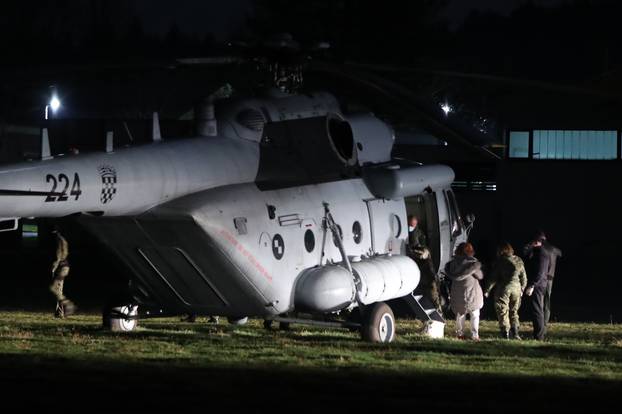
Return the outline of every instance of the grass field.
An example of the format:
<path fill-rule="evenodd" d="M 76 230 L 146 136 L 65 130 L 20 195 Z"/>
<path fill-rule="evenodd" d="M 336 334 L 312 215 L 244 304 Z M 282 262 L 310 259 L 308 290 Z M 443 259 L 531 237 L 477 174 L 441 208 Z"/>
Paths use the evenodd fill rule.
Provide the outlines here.
<path fill-rule="evenodd" d="M 100 316 L 88 315 L 58 321 L 48 314 L 19 312 L 0 312 L 0 384 L 3 394 L 21 399 L 25 406 L 70 407 L 74 410 L 117 412 L 194 410 L 207 412 L 222 404 L 226 408 L 265 411 L 315 412 L 336 410 L 343 405 L 346 410 L 402 408 L 413 410 L 437 408 L 513 412 L 536 407 L 550 411 L 579 412 L 618 400 L 622 394 L 622 325 L 552 324 L 548 342 L 496 340 L 497 326 L 492 322 L 483 322 L 481 330 L 482 341 L 478 343 L 453 339 L 431 340 L 418 335 L 420 324 L 415 321 L 399 321 L 397 341 L 388 345 L 363 343 L 356 334 L 345 331 L 294 326 L 290 331 L 266 331 L 257 319 L 244 326 L 212 325 L 201 319 L 192 324 L 170 319 L 143 321 L 137 331 L 126 334 L 115 334 L 101 330 Z M 531 334 L 528 322 L 522 331 L 525 338 Z M 445 330 L 448 335 L 452 328 L 450 323 Z"/>

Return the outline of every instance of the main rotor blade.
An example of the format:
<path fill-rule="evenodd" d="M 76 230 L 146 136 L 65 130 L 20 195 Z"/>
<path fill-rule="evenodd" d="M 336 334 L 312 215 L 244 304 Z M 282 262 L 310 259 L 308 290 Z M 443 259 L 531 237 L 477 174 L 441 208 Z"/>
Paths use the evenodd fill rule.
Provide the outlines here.
<path fill-rule="evenodd" d="M 618 94 L 591 88 L 559 84 L 543 81 L 516 78 L 504 76 L 446 70 L 439 70 L 417 67 L 407 67 L 391 65 L 373 64 L 368 64 L 352 62 L 348 62 L 346 65 L 357 68 L 383 72 L 402 73 L 417 73 L 438 76 L 448 78 L 457 78 L 484 81 L 511 86 L 525 87 L 537 89 L 548 90 L 564 93 L 571 94 L 595 96 L 603 98 L 620 99 L 620 95 Z"/>

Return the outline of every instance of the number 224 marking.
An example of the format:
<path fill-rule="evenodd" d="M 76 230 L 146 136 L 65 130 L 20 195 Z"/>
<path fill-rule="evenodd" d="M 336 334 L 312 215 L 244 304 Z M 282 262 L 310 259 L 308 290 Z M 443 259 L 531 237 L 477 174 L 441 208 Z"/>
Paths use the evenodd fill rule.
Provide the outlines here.
<path fill-rule="evenodd" d="M 67 192 L 70 184 L 70 179 L 64 174 L 59 174 L 58 178 L 52 174 L 48 174 L 46 177 L 46 183 L 52 183 L 52 187 L 48 196 L 46 197 L 45 202 L 57 202 L 67 201 L 71 195 L 77 201 L 82 193 L 80 189 L 80 181 L 78 173 L 74 173 L 73 183 L 68 196 Z M 64 186 L 61 192 L 56 192 L 59 185 Z"/>

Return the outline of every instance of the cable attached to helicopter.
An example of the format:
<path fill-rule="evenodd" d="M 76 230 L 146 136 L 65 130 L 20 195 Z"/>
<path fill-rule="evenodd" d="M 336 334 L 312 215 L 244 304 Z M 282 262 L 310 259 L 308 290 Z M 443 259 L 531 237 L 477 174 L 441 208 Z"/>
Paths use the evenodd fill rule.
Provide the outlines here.
<path fill-rule="evenodd" d="M 342 257 L 342 262 L 353 277 L 356 290 L 355 298 L 358 305 L 359 305 L 359 309 L 363 309 L 363 305 L 361 295 L 366 289 L 365 283 L 357 273 L 353 269 L 349 259 L 345 251 L 345 248 L 343 244 L 342 235 L 329 209 L 329 203 L 323 201 L 324 211 L 323 225 L 324 235 L 322 249 L 322 257 L 324 254 L 326 233 L 329 228 L 332 233 L 334 243 L 338 248 Z"/>

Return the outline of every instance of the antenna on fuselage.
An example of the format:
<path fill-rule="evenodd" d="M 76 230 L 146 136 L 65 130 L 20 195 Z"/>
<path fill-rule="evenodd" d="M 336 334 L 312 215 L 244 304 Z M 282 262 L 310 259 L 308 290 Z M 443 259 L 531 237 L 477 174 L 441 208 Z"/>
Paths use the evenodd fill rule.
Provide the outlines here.
<path fill-rule="evenodd" d="M 131 143 L 132 141 L 132 144 L 134 140 L 130 130 L 128 126 L 126 121 L 123 121 L 123 125 L 126 132 Z"/>
<path fill-rule="evenodd" d="M 41 155 L 40 159 L 43 160 L 48 160 L 53 158 L 51 154 L 49 139 L 48 130 L 47 128 L 42 128 L 41 133 Z"/>
<path fill-rule="evenodd" d="M 161 136 L 160 127 L 159 116 L 157 112 L 153 112 L 152 131 L 152 139 L 155 143 L 162 140 Z"/>

